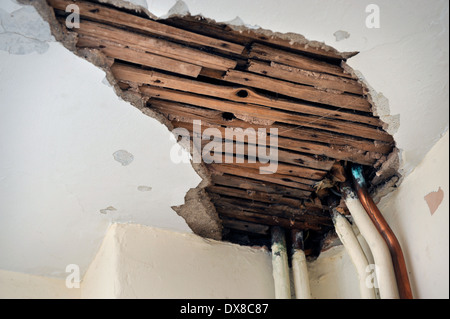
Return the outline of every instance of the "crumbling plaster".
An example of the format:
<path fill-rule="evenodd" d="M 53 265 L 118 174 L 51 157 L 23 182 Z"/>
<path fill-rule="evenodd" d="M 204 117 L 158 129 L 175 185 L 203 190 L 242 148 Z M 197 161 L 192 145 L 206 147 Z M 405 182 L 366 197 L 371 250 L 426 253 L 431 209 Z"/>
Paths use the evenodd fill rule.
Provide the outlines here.
<path fill-rule="evenodd" d="M 187 225 L 169 207 L 181 204 L 187 190 L 196 186 L 201 180 L 191 167 L 167 166 L 170 179 L 158 165 L 169 162 L 162 151 L 170 146 L 169 142 L 155 154 L 141 146 L 149 142 L 148 135 L 157 134 L 163 142 L 169 134 L 158 122 L 148 118 L 115 97 L 111 89 L 102 84 L 104 73 L 53 42 L 46 25 L 39 22 L 36 30 L 12 28 L 16 24 L 8 16 L 16 10 L 33 16 L 32 9 L 24 9 L 16 3 L 3 1 L 1 5 L 0 49 L 12 53 L 0 52 L 2 123 L 1 143 L 4 154 L 0 162 L 3 201 L 1 209 L 4 219 L 0 249 L 4 258 L 0 267 L 38 274 L 61 276 L 66 264 L 78 261 L 85 268 L 97 248 L 108 224 L 112 221 L 126 222 L 131 221 L 188 231 Z M 202 14 L 217 21 L 231 21 L 239 27 L 244 22 L 254 28 L 259 25 L 268 30 L 301 33 L 307 38 L 328 44 L 343 52 L 361 52 L 347 62 L 368 86 L 379 115 L 389 124 L 388 129 L 394 136 L 401 153 L 401 168 L 404 176 L 413 170 L 432 146 L 448 128 L 448 1 L 378 1 L 381 11 L 381 29 L 368 29 L 364 23 L 368 1 L 304 1 L 284 0 L 281 5 L 270 0 L 246 1 L 229 0 L 225 3 L 206 0 L 186 0 L 185 4 L 178 2 L 179 13 L 175 8 L 169 14 L 186 13 L 186 7 L 193 14 Z M 152 0 L 147 2 L 149 11 L 161 17 L 171 9 L 175 1 Z M 135 155 L 134 162 L 125 168 L 113 159 L 113 152 L 123 148 Z M 142 173 L 157 164 L 159 170 L 150 170 L 151 180 L 158 180 L 159 187 L 142 179 Z M 14 251 L 7 245 L 29 229 L 27 240 L 17 241 Z M 140 184 L 151 185 L 153 191 L 141 192 L 136 189 Z M 59 93 L 49 98 L 47 84 L 52 83 L 52 90 Z M 33 83 L 23 96 L 21 83 Z M 48 232 L 42 230 L 57 224 L 61 229 Z M 156 196 L 157 200 L 137 197 L 143 194 Z M 336 31 L 346 32 L 346 37 L 337 39 Z M 96 139 L 92 139 L 91 131 L 100 132 Z M 32 250 L 32 254 L 23 260 L 24 252 Z M 90 117 L 103 120 L 82 122 Z M 17 33 L 24 42 L 14 40 Z M 92 194 L 103 194 L 94 200 Z M 20 197 L 25 194 L 27 201 L 21 201 Z M 44 121 L 36 125 L 36 117 Z M 58 76 L 58 81 L 51 80 L 51 76 Z M 86 105 L 86 96 L 93 99 Z M 124 204 L 122 208 L 111 200 Z M 111 176 L 119 176 L 119 183 Z M 107 214 L 99 213 L 106 208 Z M 85 242 L 79 243 L 80 236 Z"/>
<path fill-rule="evenodd" d="M 217 21 L 231 21 L 237 16 L 248 25 L 258 25 L 265 29 L 286 33 L 291 32 L 301 34 L 308 39 L 323 42 L 342 52 L 360 52 L 355 56 L 350 58 L 347 63 L 368 87 L 378 115 L 389 124 L 388 129 L 394 136 L 401 153 L 401 171 L 404 176 L 408 175 L 421 161 L 430 149 L 448 129 L 449 111 L 448 105 L 449 41 L 448 37 L 449 11 L 448 1 L 442 0 L 427 1 L 423 0 L 401 1 L 378 0 L 380 1 L 358 0 L 318 1 L 312 0 L 285 0 L 279 3 L 268 0 L 248 1 L 230 0 L 223 4 L 219 2 L 206 0 L 184 0 L 192 15 L 200 14 Z M 380 8 L 380 28 L 367 28 L 365 21 L 370 12 L 366 13 L 366 7 L 374 2 Z M 160 1 L 154 0 L 148 2 L 148 10 L 158 16 L 164 15 L 177 1 Z M 335 32 L 348 32 L 348 38 L 336 38 Z"/>
<path fill-rule="evenodd" d="M 0 142 L 2 153 L 0 160 L 0 253 L 0 269 L 57 277 L 65 277 L 66 264 L 78 264 L 83 274 L 99 247 L 108 226 L 112 223 L 135 223 L 186 232 L 191 231 L 184 220 L 170 208 L 183 204 L 186 192 L 200 183 L 201 179 L 189 164 L 173 164 L 170 159 L 170 148 L 176 145 L 167 129 L 156 120 L 146 116 L 119 98 L 111 88 L 102 83 L 105 76 L 104 72 L 66 49 L 60 43 L 49 41 L 45 53 L 33 52 L 23 55 L 0 51 L 0 72 L 1 76 L 0 95 Z M 133 156 L 133 160 L 128 156 L 123 165 L 115 160 L 114 153 L 125 150 Z M 14 3 L 8 7 L 3 0 L 0 7 L 10 14 L 19 9 Z"/>

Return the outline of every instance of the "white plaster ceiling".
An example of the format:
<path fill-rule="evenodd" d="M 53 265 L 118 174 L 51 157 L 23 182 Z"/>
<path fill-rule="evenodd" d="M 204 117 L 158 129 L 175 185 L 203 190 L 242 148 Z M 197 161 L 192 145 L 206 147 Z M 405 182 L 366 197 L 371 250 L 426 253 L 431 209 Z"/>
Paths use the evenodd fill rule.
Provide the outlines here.
<path fill-rule="evenodd" d="M 0 107 L 0 269 L 4 269 L 43 275 L 64 277 L 66 264 L 78 264 L 84 272 L 98 249 L 106 229 L 111 222 L 131 222 L 188 232 L 188 226 L 169 206 L 182 204 L 186 191 L 201 181 L 190 165 L 171 163 L 168 152 L 174 144 L 167 129 L 158 122 L 142 114 L 127 103 L 118 99 L 112 89 L 104 83 L 104 73 L 89 63 L 75 56 L 45 33 L 45 24 L 40 28 L 26 28 L 20 20 L 10 18 L 22 7 L 10 1 L 1 1 L 0 6 Z M 297 0 L 231 0 L 225 1 L 185 0 L 191 14 L 200 14 L 218 21 L 239 21 L 238 16 L 246 23 L 275 31 L 301 33 L 308 39 L 322 41 L 342 51 L 361 51 L 347 62 L 361 73 L 378 95 L 379 112 L 389 121 L 400 119 L 400 125 L 394 136 L 402 153 L 404 172 L 408 173 L 418 164 L 432 146 L 448 128 L 448 1 L 429 0 L 415 1 L 376 1 L 381 10 L 381 29 L 365 28 L 366 6 L 372 1 L 350 0 L 331 1 Z M 159 16 L 165 15 L 176 0 L 147 0 L 149 11 Z M 19 12 L 33 18 L 33 10 L 25 9 Z M 177 3 L 181 11 L 187 8 L 181 3 Z M 20 55 L 5 52 L 22 53 L 38 51 Z"/>

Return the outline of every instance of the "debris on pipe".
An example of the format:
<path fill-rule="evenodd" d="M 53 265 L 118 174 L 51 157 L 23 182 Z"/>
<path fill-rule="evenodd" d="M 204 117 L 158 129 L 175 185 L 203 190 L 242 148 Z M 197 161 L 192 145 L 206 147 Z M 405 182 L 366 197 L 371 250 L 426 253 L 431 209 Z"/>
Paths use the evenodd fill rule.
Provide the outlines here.
<path fill-rule="evenodd" d="M 339 213 L 336 209 L 333 209 L 333 213 L 332 218 L 336 232 L 349 255 L 356 270 L 358 275 L 361 298 L 364 299 L 375 299 L 375 292 L 374 287 L 367 285 L 366 280 L 368 274 L 367 271 L 369 269 L 369 263 L 357 238 L 352 229 L 351 225 L 346 218 Z"/>
<path fill-rule="evenodd" d="M 306 257 L 304 252 L 303 237 L 303 232 L 298 230 L 293 230 L 291 234 L 292 234 L 292 246 L 293 250 L 292 259 L 292 269 L 294 282 L 294 286 L 296 299 L 311 299 L 311 295 L 309 277 L 308 273 Z"/>
<path fill-rule="evenodd" d="M 370 248 L 376 265 L 371 265 L 366 279 L 369 286 L 373 284 L 374 287 L 378 287 L 381 299 L 398 299 L 399 297 L 393 265 L 389 250 L 384 240 L 371 220 L 365 210 L 354 191 L 347 185 L 342 187 L 342 193 L 343 193 L 346 205 L 362 235 L 364 237 Z M 374 283 L 367 279 L 376 280 Z"/>
<path fill-rule="evenodd" d="M 281 227 L 275 226 L 271 228 L 272 244 L 271 248 L 272 252 L 272 258 L 273 274 L 275 290 L 275 299 L 290 299 L 291 297 L 290 287 L 289 270 L 288 259 L 286 246 L 285 233 Z"/>
<path fill-rule="evenodd" d="M 410 285 L 408 273 L 403 253 L 400 244 L 398 240 L 381 213 L 368 192 L 366 187 L 366 183 L 363 174 L 362 165 L 353 165 L 351 170 L 355 188 L 359 199 L 367 214 L 388 247 L 392 260 L 399 293 L 401 299 L 413 299 L 412 290 Z"/>

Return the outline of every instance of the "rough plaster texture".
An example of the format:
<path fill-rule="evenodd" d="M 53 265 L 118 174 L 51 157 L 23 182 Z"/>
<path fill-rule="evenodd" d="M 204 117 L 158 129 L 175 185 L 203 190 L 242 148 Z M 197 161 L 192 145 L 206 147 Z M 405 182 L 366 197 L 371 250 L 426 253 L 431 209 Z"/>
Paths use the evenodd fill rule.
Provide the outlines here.
<path fill-rule="evenodd" d="M 194 233 L 203 237 L 219 240 L 222 238 L 222 223 L 216 212 L 215 208 L 205 190 L 201 188 L 195 188 L 188 191 L 185 197 L 185 202 L 183 205 L 172 207 L 178 214 L 184 218 Z"/>
<path fill-rule="evenodd" d="M 125 224 L 114 224 L 110 228 L 97 256 L 87 272 L 83 281 L 82 298 L 154 298 L 274 298 L 271 258 L 268 251 L 205 239 L 196 235 L 176 233 L 139 225 Z M 102 272 L 107 270 L 108 276 Z"/>
<path fill-rule="evenodd" d="M 76 56 L 56 42 L 51 42 L 45 54 L 13 55 L 0 50 L 0 131 L 0 142 L 2 153 L 0 160 L 0 253 L 0 268 L 40 275 L 64 277 L 66 264 L 79 264 L 83 274 L 99 247 L 108 226 L 112 222 L 133 222 L 190 233 L 190 228 L 170 207 L 184 204 L 184 196 L 189 189 L 197 186 L 201 180 L 189 164 L 173 164 L 170 159 L 170 150 L 175 144 L 169 131 L 157 121 L 146 116 L 117 97 L 113 90 L 102 83 L 105 74 L 90 63 Z M 123 149 L 134 155 L 134 160 L 124 167 L 114 160 L 113 153 Z M 143 192 L 137 188 L 148 184 L 153 190 Z"/>

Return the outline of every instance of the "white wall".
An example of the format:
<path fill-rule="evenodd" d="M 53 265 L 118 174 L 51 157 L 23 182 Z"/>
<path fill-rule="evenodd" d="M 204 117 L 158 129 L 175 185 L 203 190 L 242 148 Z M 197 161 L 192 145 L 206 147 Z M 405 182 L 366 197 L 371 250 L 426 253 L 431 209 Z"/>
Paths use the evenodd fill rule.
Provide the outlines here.
<path fill-rule="evenodd" d="M 189 164 L 174 164 L 170 159 L 170 148 L 175 145 L 167 128 L 117 97 L 113 90 L 102 82 L 105 76 L 104 72 L 70 52 L 59 43 L 34 40 L 51 38 L 45 24 L 34 24 L 36 20 L 42 20 L 32 7 L 24 7 L 2 0 L 0 4 L 0 22 L 6 30 L 0 29 L 0 41 L 11 52 L 30 52 L 24 56 L 0 51 L 0 269 L 63 278 L 67 264 L 78 264 L 83 274 L 94 257 L 111 222 L 133 222 L 185 232 L 191 231 L 185 221 L 172 210 L 170 206 L 183 204 L 185 193 L 202 181 Z M 113 153 L 124 149 L 133 155 L 133 161 L 125 166 L 115 160 Z M 33 52 L 32 47 L 47 48 L 44 54 Z"/>
<path fill-rule="evenodd" d="M 270 252 L 212 240 L 207 240 L 192 234 L 183 234 L 134 224 L 114 224 L 110 228 L 103 244 L 96 258 L 89 268 L 83 281 L 82 298 L 108 298 L 112 296 L 119 298 L 274 298 L 274 292 Z"/>
<path fill-rule="evenodd" d="M 449 133 L 447 132 L 428 154 L 419 166 L 409 175 L 395 192 L 383 199 L 379 206 L 381 211 L 398 238 L 404 251 L 414 295 L 417 298 L 449 298 L 449 197 L 450 193 L 449 186 Z M 433 192 L 437 192 L 440 188 L 443 192 L 444 198 L 437 210 L 432 215 L 424 196 Z"/>
<path fill-rule="evenodd" d="M 21 273 L 2 270 L 0 270 L 0 299 L 55 299 L 53 298 L 61 299 L 76 299 L 81 297 L 81 290 L 77 288 L 67 288 L 66 283 L 64 279 L 52 278 Z"/>

